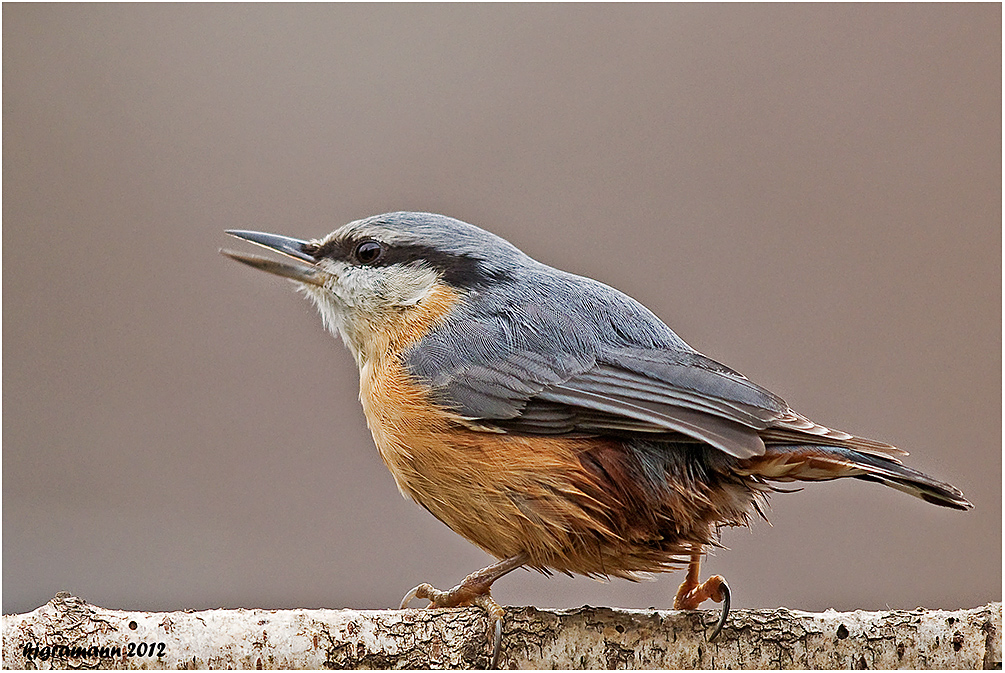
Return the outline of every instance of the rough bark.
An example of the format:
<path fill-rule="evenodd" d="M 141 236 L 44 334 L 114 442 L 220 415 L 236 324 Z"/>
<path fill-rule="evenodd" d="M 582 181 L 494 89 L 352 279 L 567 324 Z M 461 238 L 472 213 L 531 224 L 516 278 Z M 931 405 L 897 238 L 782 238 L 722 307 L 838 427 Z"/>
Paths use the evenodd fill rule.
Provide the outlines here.
<path fill-rule="evenodd" d="M 967 610 L 949 611 L 927 610 L 841 613 L 834 611 L 811 613 L 785 609 L 734 611 L 716 643 L 704 640 L 715 620 L 714 612 L 643 611 L 585 607 L 571 610 L 545 611 L 527 607 L 506 609 L 501 668 L 947 668 L 952 669 L 1001 668 L 1001 602 Z M 29 614 L 3 616 L 3 666 L 9 668 L 483 668 L 489 659 L 488 622 L 479 609 L 379 611 L 335 610 L 211 610 L 196 612 L 145 613 L 109 610 L 93 606 L 65 592 Z"/>

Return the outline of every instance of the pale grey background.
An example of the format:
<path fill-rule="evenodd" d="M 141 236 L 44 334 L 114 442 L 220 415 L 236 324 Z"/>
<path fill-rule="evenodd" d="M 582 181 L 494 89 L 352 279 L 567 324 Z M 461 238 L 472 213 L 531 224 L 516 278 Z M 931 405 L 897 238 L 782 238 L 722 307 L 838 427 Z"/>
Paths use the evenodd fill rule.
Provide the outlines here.
<path fill-rule="evenodd" d="M 310 237 L 364 215 L 399 209 L 440 211 L 494 230 L 545 262 L 602 279 L 643 301 L 699 350 L 749 375 L 819 422 L 904 446 L 912 464 L 960 486 L 977 506 L 970 514 L 940 509 L 876 485 L 844 480 L 773 498 L 772 523 L 724 533 L 725 546 L 705 567 L 729 578 L 737 607 L 856 608 L 968 607 L 1001 598 L 1001 5 L 278 6 L 274 5 L 3 5 L 3 611 L 28 611 L 64 589 L 107 607 L 158 610 L 218 607 L 387 607 L 420 580 L 447 587 L 491 559 L 398 495 L 371 442 L 358 404 L 354 363 L 289 284 L 220 257 L 224 228 L 247 228 Z M 503 604 L 669 606 L 680 575 L 640 584 L 550 578 L 519 572 L 499 582 L 495 594 Z"/>

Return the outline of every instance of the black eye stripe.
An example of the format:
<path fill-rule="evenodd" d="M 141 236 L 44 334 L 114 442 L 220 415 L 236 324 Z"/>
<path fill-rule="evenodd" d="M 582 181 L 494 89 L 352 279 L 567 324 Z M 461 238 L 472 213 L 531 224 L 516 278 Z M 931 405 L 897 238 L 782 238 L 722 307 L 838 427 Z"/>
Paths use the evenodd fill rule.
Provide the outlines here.
<path fill-rule="evenodd" d="M 478 289 L 505 280 L 509 274 L 498 270 L 485 270 L 478 259 L 471 255 L 448 253 L 428 245 L 403 243 L 388 244 L 369 238 L 364 239 L 338 238 L 329 240 L 310 252 L 317 259 L 324 257 L 370 266 L 388 267 L 400 264 L 408 266 L 421 265 L 429 267 L 439 272 L 445 282 L 455 287 L 465 289 Z M 365 244 L 374 244 L 380 247 L 380 254 L 368 262 L 362 260 L 358 254 Z"/>

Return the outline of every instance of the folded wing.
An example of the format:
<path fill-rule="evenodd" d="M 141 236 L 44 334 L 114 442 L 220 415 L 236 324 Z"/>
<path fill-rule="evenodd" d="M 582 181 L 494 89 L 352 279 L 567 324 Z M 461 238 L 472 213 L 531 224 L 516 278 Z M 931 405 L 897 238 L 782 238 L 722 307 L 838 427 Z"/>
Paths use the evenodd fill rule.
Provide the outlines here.
<path fill-rule="evenodd" d="M 502 307 L 495 313 L 462 315 L 438 329 L 406 353 L 406 365 L 431 391 L 436 401 L 473 429 L 528 434 L 600 434 L 689 437 L 707 443 L 741 460 L 764 454 L 766 445 L 807 444 L 839 446 L 889 456 L 903 452 L 889 445 L 856 437 L 821 426 L 792 411 L 782 399 L 727 367 L 692 350 L 645 308 L 618 292 L 600 286 L 615 295 L 605 297 L 605 311 L 599 315 L 570 305 L 566 311 L 546 311 L 540 304 L 523 308 Z"/>

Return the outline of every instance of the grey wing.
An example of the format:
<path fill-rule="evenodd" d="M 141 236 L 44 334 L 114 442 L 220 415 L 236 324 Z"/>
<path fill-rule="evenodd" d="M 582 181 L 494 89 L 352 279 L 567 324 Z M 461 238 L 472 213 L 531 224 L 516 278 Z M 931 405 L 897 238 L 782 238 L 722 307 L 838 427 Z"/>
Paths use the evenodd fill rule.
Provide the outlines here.
<path fill-rule="evenodd" d="M 626 369 L 622 364 L 587 358 L 569 359 L 565 367 L 531 352 L 515 352 L 490 364 L 481 363 L 441 373 L 436 384 L 430 386 L 437 401 L 476 428 L 533 434 L 656 434 L 679 433 L 708 443 L 734 456 L 745 459 L 765 452 L 758 431 L 788 411 L 773 395 L 755 387 L 740 376 L 681 362 L 665 363 L 663 374 L 679 375 L 680 382 L 671 377 L 657 378 Z"/>
<path fill-rule="evenodd" d="M 738 458 L 747 458 L 765 453 L 765 445 L 820 445 L 845 447 L 891 459 L 906 452 L 888 444 L 852 435 L 820 425 L 791 410 L 782 399 L 730 369 L 696 352 L 672 353 L 634 349 L 606 351 L 597 365 L 559 384 L 545 387 L 527 403 L 530 409 L 538 399 L 607 412 L 599 417 L 587 417 L 580 411 L 578 428 L 584 430 L 615 430 L 624 426 L 624 415 L 637 421 L 628 428 L 636 432 L 658 432 L 670 429 L 706 442 Z"/>
<path fill-rule="evenodd" d="M 693 438 L 742 459 L 764 454 L 765 444 L 841 446 L 887 456 L 905 453 L 894 447 L 823 427 L 792 411 L 782 399 L 730 369 L 694 351 L 647 309 L 622 293 L 590 280 L 555 272 L 522 284 L 524 297 L 482 298 L 476 309 L 468 305 L 404 354 L 405 366 L 429 388 L 436 402 L 455 413 L 458 419 L 475 429 L 531 434 L 626 434 L 653 437 L 669 434 Z"/>
<path fill-rule="evenodd" d="M 601 434 L 682 435 L 706 442 L 740 459 L 765 453 L 764 443 L 758 433 L 791 412 L 781 399 L 733 371 L 693 351 L 647 310 L 618 292 L 619 303 L 609 304 L 601 315 L 561 303 L 563 311 L 549 311 L 540 304 L 526 305 L 508 314 L 501 310 L 458 316 L 404 354 L 406 367 L 430 388 L 435 400 L 473 428 L 531 434 Z M 633 333 L 625 336 L 625 321 L 631 321 Z M 591 317 L 577 322 L 580 315 Z"/>
<path fill-rule="evenodd" d="M 533 407 L 537 400 L 565 405 L 576 410 L 576 429 L 585 432 L 679 433 L 708 443 L 740 459 L 762 454 L 765 447 L 758 433 L 785 416 L 789 411 L 784 401 L 735 372 L 695 352 L 673 352 L 633 349 L 612 349 L 602 353 L 594 366 L 557 384 L 545 386 L 527 405 Z"/>

